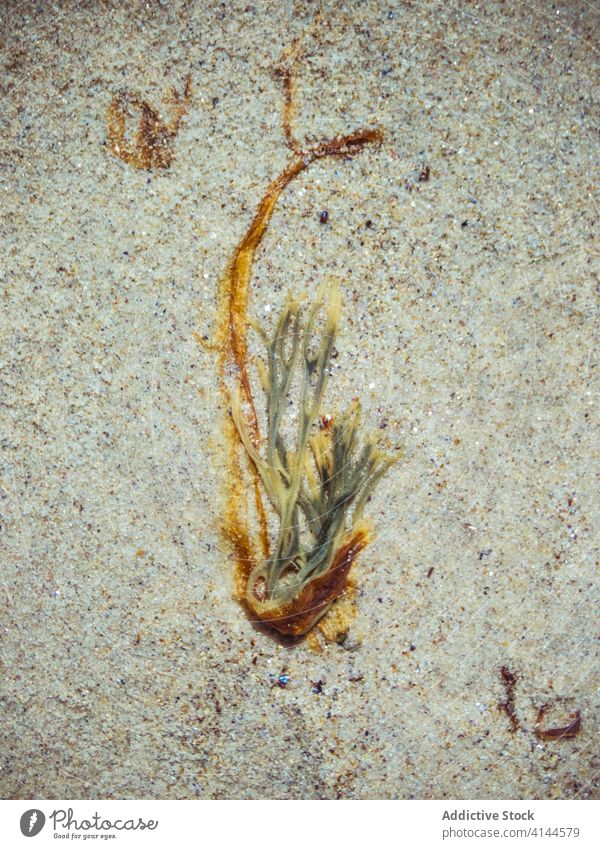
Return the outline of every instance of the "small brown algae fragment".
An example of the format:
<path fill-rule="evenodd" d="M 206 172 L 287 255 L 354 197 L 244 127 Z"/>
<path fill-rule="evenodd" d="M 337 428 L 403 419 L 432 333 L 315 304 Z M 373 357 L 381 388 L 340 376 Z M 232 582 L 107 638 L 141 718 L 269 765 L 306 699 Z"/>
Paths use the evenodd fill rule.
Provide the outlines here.
<path fill-rule="evenodd" d="M 145 170 L 169 168 L 173 160 L 173 142 L 180 128 L 182 119 L 187 111 L 191 97 L 191 78 L 188 73 L 184 81 L 183 91 L 181 96 L 173 86 L 164 101 L 170 108 L 173 117 L 168 121 L 164 120 L 159 112 L 137 94 L 126 90 L 115 95 L 107 110 L 107 129 L 109 144 L 114 155 L 133 167 Z M 126 139 L 127 119 L 138 113 L 137 132 L 133 141 Z"/>
<path fill-rule="evenodd" d="M 500 672 L 502 680 L 506 693 L 506 697 L 505 701 L 498 704 L 498 709 L 504 712 L 509 719 L 511 726 L 511 731 L 516 732 L 520 727 L 518 718 L 516 713 L 515 702 L 515 689 L 517 682 L 517 676 L 506 666 L 502 666 Z"/>
<path fill-rule="evenodd" d="M 540 739 L 545 740 L 553 740 L 572 739 L 580 733 L 581 729 L 581 714 L 579 710 L 575 711 L 574 716 L 571 722 L 564 726 L 545 729 L 539 727 L 548 707 L 549 706 L 545 705 L 539 710 L 534 731 L 535 735 Z"/>

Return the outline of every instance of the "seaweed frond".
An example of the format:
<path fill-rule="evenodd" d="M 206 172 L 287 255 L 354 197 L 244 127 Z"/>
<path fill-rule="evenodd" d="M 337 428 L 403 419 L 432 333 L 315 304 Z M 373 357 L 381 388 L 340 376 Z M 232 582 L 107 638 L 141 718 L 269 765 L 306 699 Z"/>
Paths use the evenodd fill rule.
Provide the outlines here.
<path fill-rule="evenodd" d="M 283 633 L 302 634 L 321 617 L 345 587 L 347 574 L 357 553 L 366 545 L 369 537 L 368 525 L 363 519 L 364 506 L 377 483 L 395 460 L 377 447 L 375 438 L 369 437 L 362 444 L 359 436 L 361 409 L 357 400 L 337 419 L 319 418 L 341 314 L 341 298 L 337 286 L 331 286 L 325 306 L 326 291 L 322 286 L 306 317 L 300 303 L 289 296 L 271 338 L 260 325 L 252 324 L 266 346 L 266 358 L 257 364 L 261 385 L 266 397 L 267 431 L 261 447 L 253 441 L 244 416 L 240 394 L 232 401 L 233 420 L 246 451 L 256 469 L 279 524 L 275 546 L 270 556 L 256 567 L 249 576 L 246 599 L 252 610 Z M 293 390 L 299 391 L 297 427 L 290 445 L 282 430 Z M 316 330 L 317 319 L 324 308 L 327 312 L 322 332 Z"/>

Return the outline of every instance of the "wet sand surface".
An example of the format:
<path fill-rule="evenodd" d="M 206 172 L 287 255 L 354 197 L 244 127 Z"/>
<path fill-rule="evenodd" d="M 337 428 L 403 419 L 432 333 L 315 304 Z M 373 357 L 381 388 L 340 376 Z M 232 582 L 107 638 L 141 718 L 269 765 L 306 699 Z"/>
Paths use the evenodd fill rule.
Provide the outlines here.
<path fill-rule="evenodd" d="M 172 3 L 4 3 L 0 15 L 1 213 L 0 452 L 0 794 L 4 798 L 598 798 L 598 368 L 597 117 L 598 9 L 589 3 L 209 3 L 179 0 Z M 293 131 L 301 146 L 370 126 L 382 130 L 383 143 L 354 157 L 316 161 L 284 189 L 254 262 L 248 313 L 270 328 L 289 291 L 310 296 L 329 275 L 339 280 L 343 298 L 341 330 L 325 406 L 332 415 L 360 396 L 366 427 L 399 459 L 367 506 L 377 535 L 354 568 L 355 615 L 337 642 L 320 634 L 291 646 L 255 626 L 234 597 L 233 555 L 221 533 L 226 488 L 225 419 L 214 339 L 223 273 L 270 183 L 291 159 L 283 130 L 284 92 L 277 62 L 295 44 Z M 539 732 L 570 725 L 580 715 L 578 731 L 560 739 Z"/>

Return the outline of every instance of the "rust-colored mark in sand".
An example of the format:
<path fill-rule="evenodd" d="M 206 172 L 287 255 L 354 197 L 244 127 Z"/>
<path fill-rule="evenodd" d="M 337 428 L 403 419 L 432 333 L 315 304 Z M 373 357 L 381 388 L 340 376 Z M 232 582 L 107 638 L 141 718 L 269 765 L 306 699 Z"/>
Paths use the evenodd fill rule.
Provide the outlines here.
<path fill-rule="evenodd" d="M 220 352 L 221 385 L 227 408 L 232 404 L 226 381 L 227 374 L 232 370 L 237 373 L 244 405 L 243 415 L 253 443 L 258 448 L 261 438 L 247 366 L 247 335 L 249 290 L 255 256 L 269 224 L 279 197 L 288 184 L 315 162 L 329 158 L 349 158 L 382 141 L 382 133 L 374 128 L 360 129 L 346 135 L 339 135 L 312 146 L 301 149 L 292 132 L 294 85 L 292 71 L 282 62 L 276 71 L 284 86 L 283 133 L 292 155 L 286 167 L 269 185 L 248 229 L 235 250 L 222 279 L 220 294 L 220 322 L 216 341 Z M 259 562 L 269 556 L 269 539 L 267 519 L 260 489 L 258 472 L 252 464 L 242 464 L 243 446 L 232 419 L 228 416 L 224 434 L 230 448 L 227 485 L 228 493 L 224 530 L 236 557 L 236 591 L 240 601 L 245 600 L 249 575 Z M 368 533 L 361 527 L 351 538 L 345 540 L 330 569 L 301 591 L 296 599 L 273 615 L 272 607 L 264 623 L 285 636 L 297 636 L 305 634 L 330 606 L 334 599 L 347 591 L 349 571 L 356 556 L 368 544 Z M 253 500 L 259 527 L 258 537 L 251 532 L 244 471 L 247 465 L 252 482 Z M 251 613 L 262 618 L 253 605 Z"/>
<path fill-rule="evenodd" d="M 575 738 L 581 732 L 581 714 L 579 710 L 575 710 L 571 715 L 570 720 L 565 726 L 551 727 L 546 729 L 540 728 L 547 712 L 551 708 L 550 704 L 543 704 L 539 709 L 533 727 L 533 733 L 538 739 L 549 741 Z M 506 665 L 500 668 L 501 677 L 506 693 L 506 700 L 498 704 L 498 708 L 508 716 L 511 726 L 511 731 L 515 732 L 519 730 L 526 732 L 531 730 L 520 722 L 516 713 L 515 698 L 515 690 L 517 683 L 517 676 Z"/>
<path fill-rule="evenodd" d="M 519 721 L 516 713 L 515 702 L 515 689 L 517 682 L 517 678 L 515 674 L 511 672 L 507 666 L 503 666 L 500 671 L 502 680 L 506 691 L 506 697 L 505 701 L 498 704 L 498 709 L 504 712 L 508 716 L 511 726 L 511 731 L 516 732 L 519 728 Z"/>
<path fill-rule="evenodd" d="M 191 78 L 188 73 L 184 81 L 183 91 L 180 95 L 173 86 L 164 101 L 171 113 L 171 120 L 165 120 L 157 110 L 135 93 L 128 91 L 123 91 L 115 95 L 107 110 L 107 129 L 109 144 L 114 155 L 133 167 L 145 170 L 169 168 L 173 160 L 173 143 L 189 105 L 191 97 Z M 137 115 L 137 130 L 132 141 L 127 138 L 127 129 L 128 119 L 135 119 Z"/>

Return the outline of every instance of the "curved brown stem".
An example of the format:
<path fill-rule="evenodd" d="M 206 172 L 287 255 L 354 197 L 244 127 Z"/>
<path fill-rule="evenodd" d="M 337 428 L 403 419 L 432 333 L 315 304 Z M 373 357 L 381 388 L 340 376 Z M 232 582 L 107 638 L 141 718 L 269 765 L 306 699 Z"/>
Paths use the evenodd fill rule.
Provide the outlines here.
<path fill-rule="evenodd" d="M 257 421 L 247 371 L 247 348 L 246 339 L 249 286 L 255 254 L 266 231 L 276 204 L 284 188 L 297 176 L 314 162 L 327 157 L 354 156 L 368 144 L 381 142 L 383 137 L 381 131 L 374 129 L 361 129 L 344 136 L 337 136 L 308 148 L 295 156 L 281 174 L 270 184 L 246 233 L 239 244 L 228 267 L 224 280 L 223 293 L 227 306 L 228 326 L 228 351 L 224 351 L 225 359 L 230 355 L 238 368 L 245 398 L 252 411 L 252 418 L 249 424 L 251 431 L 258 442 L 259 438 Z"/>

